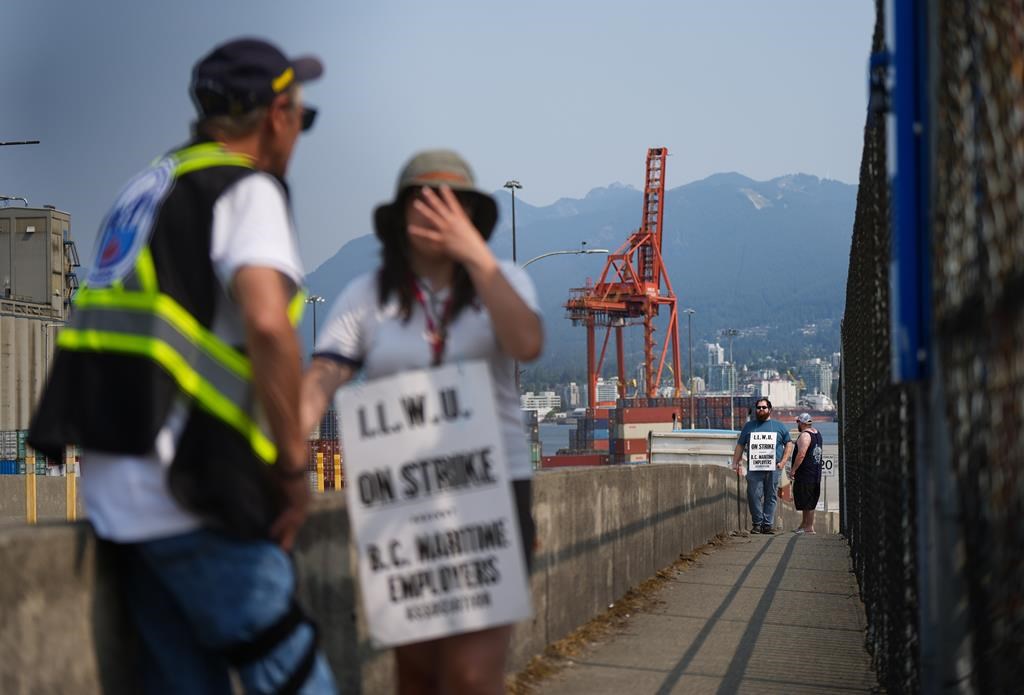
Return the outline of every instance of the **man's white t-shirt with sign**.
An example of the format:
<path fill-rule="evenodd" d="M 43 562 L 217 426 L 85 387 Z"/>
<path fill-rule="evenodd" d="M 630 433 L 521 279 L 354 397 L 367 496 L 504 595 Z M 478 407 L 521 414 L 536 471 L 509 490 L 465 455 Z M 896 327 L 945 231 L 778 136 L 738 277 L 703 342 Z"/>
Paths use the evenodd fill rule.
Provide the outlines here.
<path fill-rule="evenodd" d="M 791 439 L 788 429 L 778 421 L 769 419 L 763 422 L 755 420 L 745 423 L 737 443 L 746 450 L 748 457 L 748 470 L 752 472 L 776 470 L 778 464 L 781 460 L 786 445 Z"/>

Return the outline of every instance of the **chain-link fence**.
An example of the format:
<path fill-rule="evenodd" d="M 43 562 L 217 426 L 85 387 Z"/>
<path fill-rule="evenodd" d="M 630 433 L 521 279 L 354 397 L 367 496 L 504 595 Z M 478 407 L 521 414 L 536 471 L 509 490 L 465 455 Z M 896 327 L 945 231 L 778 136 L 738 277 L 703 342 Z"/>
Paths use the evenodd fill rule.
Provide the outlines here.
<path fill-rule="evenodd" d="M 1024 250 L 1024 4 L 1019 0 L 980 0 L 973 3 L 937 3 L 938 53 L 936 84 L 934 221 L 933 235 L 934 317 L 942 380 L 946 393 L 945 411 L 964 536 L 968 615 L 974 665 L 972 679 L 980 692 L 1020 692 L 1024 686 L 1024 478 Z"/>
<path fill-rule="evenodd" d="M 889 280 L 890 229 L 886 123 L 883 117 L 869 117 L 865 132 L 843 328 L 843 387 L 842 458 L 846 495 L 844 524 L 869 623 L 867 640 L 881 683 L 891 692 L 914 692 L 918 690 L 918 605 L 915 577 L 917 563 L 914 532 L 915 504 L 914 423 L 912 396 L 902 387 L 892 385 L 890 365 Z M 882 3 L 878 3 L 873 52 L 882 50 L 884 38 Z"/>
<path fill-rule="evenodd" d="M 965 633 L 954 638 L 970 646 L 962 683 L 943 682 L 942 687 L 980 692 L 1020 692 L 1024 685 L 1024 477 L 1024 175 L 1024 2 L 1020 0 L 983 0 L 973 3 L 930 2 L 932 85 L 930 159 L 932 313 L 936 372 L 945 399 L 928 400 L 935 391 L 892 384 L 890 363 L 890 224 L 886 126 L 884 118 L 868 116 L 851 255 L 843 335 L 842 436 L 846 499 L 844 523 L 868 618 L 868 643 L 882 684 L 891 692 L 915 692 L 921 689 L 921 609 L 918 600 L 918 511 L 916 475 L 927 475 L 933 461 L 917 461 L 919 437 L 937 437 L 950 456 L 959 509 L 921 509 L 927 515 L 945 515 L 959 532 L 948 543 L 964 550 L 960 563 L 966 592 L 959 603 L 937 609 L 966 612 Z M 878 2 L 873 51 L 883 50 L 884 2 Z"/>

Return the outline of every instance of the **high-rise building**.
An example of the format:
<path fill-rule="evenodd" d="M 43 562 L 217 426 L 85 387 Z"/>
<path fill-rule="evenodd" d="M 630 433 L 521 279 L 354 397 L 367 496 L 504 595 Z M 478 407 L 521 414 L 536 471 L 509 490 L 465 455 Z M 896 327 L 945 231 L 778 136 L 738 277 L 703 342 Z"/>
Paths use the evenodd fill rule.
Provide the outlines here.
<path fill-rule="evenodd" d="M 796 384 L 788 380 L 778 379 L 776 380 L 767 380 L 760 382 L 757 396 L 767 398 L 772 402 L 773 407 L 793 407 L 797 405 L 797 391 Z"/>
<path fill-rule="evenodd" d="M 817 358 L 806 362 L 804 370 L 806 374 L 804 379 L 806 386 L 806 392 L 810 394 L 815 393 L 825 394 L 827 395 L 831 393 L 833 374 L 833 369 L 831 363 Z"/>
<path fill-rule="evenodd" d="M 547 408 L 549 409 L 561 407 L 561 397 L 553 391 L 548 391 L 537 393 L 530 391 L 520 396 L 521 406 L 524 409 L 535 410 L 541 408 Z"/>
<path fill-rule="evenodd" d="M 581 406 L 581 390 L 579 386 L 576 382 L 570 382 L 562 391 L 562 401 L 566 408 L 575 408 Z"/>
<path fill-rule="evenodd" d="M 600 402 L 608 402 L 618 400 L 618 388 L 619 384 L 618 377 L 613 377 L 609 379 L 598 378 L 596 387 L 597 395 L 596 401 Z"/>
<path fill-rule="evenodd" d="M 561 397 L 553 391 L 549 391 L 538 393 L 530 391 L 520 396 L 521 408 L 524 410 L 530 410 L 537 411 L 537 415 L 538 419 L 543 419 L 551 410 L 561 409 Z"/>
<path fill-rule="evenodd" d="M 735 391 L 736 387 L 736 373 L 733 365 L 726 362 L 708 366 L 708 374 L 707 389 L 709 392 L 726 393 L 731 393 Z"/>
<path fill-rule="evenodd" d="M 725 352 L 723 347 L 717 343 L 706 343 L 708 359 L 707 363 L 709 366 L 721 364 L 725 362 Z"/>

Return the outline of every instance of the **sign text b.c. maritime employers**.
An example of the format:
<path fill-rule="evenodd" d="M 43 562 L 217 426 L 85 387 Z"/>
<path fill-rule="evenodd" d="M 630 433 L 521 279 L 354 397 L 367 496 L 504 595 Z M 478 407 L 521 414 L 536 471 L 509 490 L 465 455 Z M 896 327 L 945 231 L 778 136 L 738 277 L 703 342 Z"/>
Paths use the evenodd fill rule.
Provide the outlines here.
<path fill-rule="evenodd" d="M 482 361 L 408 372 L 339 390 L 337 405 L 345 457 L 348 507 L 359 554 L 359 573 L 371 637 L 380 646 L 392 646 L 511 623 L 530 616 L 530 604 L 520 539 L 489 369 Z"/>

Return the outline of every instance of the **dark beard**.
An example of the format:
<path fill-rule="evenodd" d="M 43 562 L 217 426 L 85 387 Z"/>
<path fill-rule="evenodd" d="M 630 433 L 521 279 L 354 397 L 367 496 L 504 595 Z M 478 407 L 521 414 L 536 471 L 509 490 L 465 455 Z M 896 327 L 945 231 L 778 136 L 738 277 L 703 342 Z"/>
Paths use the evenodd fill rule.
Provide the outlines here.
<path fill-rule="evenodd" d="M 759 422 L 763 422 L 768 420 L 771 414 L 766 412 L 762 415 L 761 413 L 757 413 L 756 416 Z"/>

